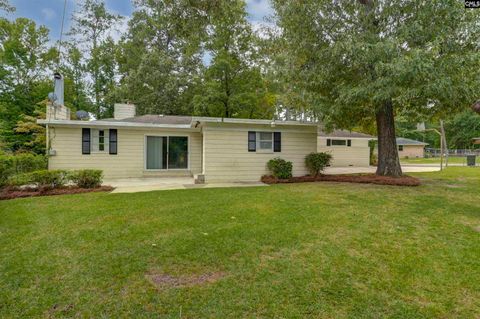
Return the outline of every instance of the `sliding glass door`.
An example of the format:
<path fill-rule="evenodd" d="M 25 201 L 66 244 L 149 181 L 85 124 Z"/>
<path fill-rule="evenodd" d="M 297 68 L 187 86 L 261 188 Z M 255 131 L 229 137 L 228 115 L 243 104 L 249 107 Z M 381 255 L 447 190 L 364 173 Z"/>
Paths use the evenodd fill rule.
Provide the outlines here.
<path fill-rule="evenodd" d="M 171 136 L 167 137 L 163 136 L 146 136 L 146 169 L 188 169 L 188 137 L 184 136 Z"/>

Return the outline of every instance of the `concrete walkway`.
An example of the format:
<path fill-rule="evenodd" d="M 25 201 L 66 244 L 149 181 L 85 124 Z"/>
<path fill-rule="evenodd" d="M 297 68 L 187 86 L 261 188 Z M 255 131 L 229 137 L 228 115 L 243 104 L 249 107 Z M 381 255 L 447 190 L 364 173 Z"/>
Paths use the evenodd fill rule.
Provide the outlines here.
<path fill-rule="evenodd" d="M 104 185 L 109 185 L 115 187 L 114 191 L 111 193 L 127 193 L 144 192 L 160 190 L 188 189 L 199 188 L 239 187 L 269 186 L 260 182 L 249 182 L 219 183 L 195 184 L 193 177 L 161 177 L 157 178 L 151 177 L 146 177 L 144 178 L 108 179 L 104 179 Z M 326 174 L 347 174 L 370 173 L 375 173 L 376 167 L 371 166 L 369 167 L 328 167 L 325 171 Z M 410 165 L 406 166 L 401 165 L 404 173 L 415 172 L 423 172 L 438 171 L 440 166 L 426 166 L 420 165 L 414 166 Z"/>
<path fill-rule="evenodd" d="M 375 173 L 377 167 L 371 166 L 367 167 L 327 167 L 325 170 L 325 174 L 348 174 L 369 173 Z M 402 170 L 404 173 L 415 172 L 426 172 L 439 171 L 441 167 L 437 166 L 424 166 L 414 165 L 416 166 L 410 165 L 406 166 L 402 165 Z"/>

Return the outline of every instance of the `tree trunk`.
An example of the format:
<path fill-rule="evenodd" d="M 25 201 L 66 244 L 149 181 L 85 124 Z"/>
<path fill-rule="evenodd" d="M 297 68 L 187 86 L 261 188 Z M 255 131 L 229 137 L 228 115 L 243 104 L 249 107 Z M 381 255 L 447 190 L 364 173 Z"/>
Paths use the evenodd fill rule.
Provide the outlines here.
<path fill-rule="evenodd" d="M 376 119 L 378 139 L 378 164 L 376 173 L 377 175 L 386 176 L 400 177 L 402 173 L 399 159 L 395 133 L 395 127 L 392 101 L 386 101 L 376 114 Z"/>

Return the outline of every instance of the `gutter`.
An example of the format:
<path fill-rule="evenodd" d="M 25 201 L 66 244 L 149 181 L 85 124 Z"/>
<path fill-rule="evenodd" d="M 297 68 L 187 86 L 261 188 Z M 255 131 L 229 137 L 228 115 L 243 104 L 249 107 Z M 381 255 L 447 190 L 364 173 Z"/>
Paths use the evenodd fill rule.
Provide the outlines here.
<path fill-rule="evenodd" d="M 121 122 L 115 121 L 89 121 L 67 120 L 48 120 L 38 119 L 37 124 L 45 125 L 58 126 L 63 126 L 86 127 L 116 127 L 139 128 L 160 128 L 183 129 L 192 129 L 191 124 L 166 124 L 144 123 Z"/>

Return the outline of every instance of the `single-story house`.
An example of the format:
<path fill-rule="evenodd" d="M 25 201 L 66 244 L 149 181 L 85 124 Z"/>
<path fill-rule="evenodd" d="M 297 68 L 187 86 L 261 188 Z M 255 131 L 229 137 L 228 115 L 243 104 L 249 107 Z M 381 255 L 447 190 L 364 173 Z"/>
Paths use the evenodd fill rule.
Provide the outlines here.
<path fill-rule="evenodd" d="M 423 158 L 424 156 L 424 150 L 428 143 L 426 143 L 419 141 L 411 139 L 401 137 L 396 139 L 396 141 L 398 149 L 398 153 L 400 158 Z"/>
<path fill-rule="evenodd" d="M 68 110 L 62 105 L 47 108 L 47 119 L 37 121 L 47 127 L 47 147 L 49 156 L 48 169 L 102 169 L 106 178 L 152 177 L 171 176 L 193 176 L 199 182 L 258 181 L 262 175 L 268 174 L 267 163 L 271 158 L 280 157 L 293 163 L 293 176 L 301 176 L 309 173 L 305 165 L 305 156 L 311 152 L 322 151 L 331 151 L 334 156 L 334 165 L 355 165 L 368 166 L 367 147 L 368 143 L 366 137 L 349 134 L 329 137 L 330 144 L 325 140 L 326 136 L 318 136 L 318 124 L 311 122 L 181 116 L 146 115 L 136 116 L 135 106 L 130 104 L 115 104 L 114 118 L 97 120 L 71 120 Z M 317 147 L 318 140 L 324 141 L 325 147 Z M 352 161 L 346 160 L 351 153 Z"/>
<path fill-rule="evenodd" d="M 361 166 L 368 167 L 370 162 L 370 152 L 369 141 L 376 138 L 367 134 L 343 130 L 335 130 L 329 133 L 324 132 L 319 128 L 317 140 L 317 152 L 330 152 L 332 155 L 332 166 Z"/>

